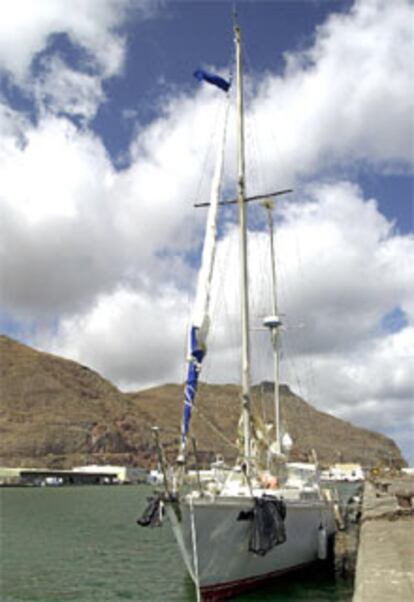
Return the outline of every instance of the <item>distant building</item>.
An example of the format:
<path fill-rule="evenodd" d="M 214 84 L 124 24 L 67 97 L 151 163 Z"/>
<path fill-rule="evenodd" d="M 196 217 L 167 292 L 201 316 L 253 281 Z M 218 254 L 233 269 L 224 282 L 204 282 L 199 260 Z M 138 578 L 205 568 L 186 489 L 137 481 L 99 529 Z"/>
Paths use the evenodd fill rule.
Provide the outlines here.
<path fill-rule="evenodd" d="M 84 466 L 73 467 L 73 472 L 80 473 L 95 474 L 107 474 L 112 480 L 122 484 L 131 483 L 146 482 L 147 476 L 147 472 L 145 469 L 136 467 L 130 467 L 110 465 L 88 465 Z"/>
<path fill-rule="evenodd" d="M 347 481 L 351 482 L 364 480 L 365 476 L 360 464 L 352 463 L 338 463 L 329 467 L 329 469 L 322 472 L 321 475 L 321 479 L 327 481 L 331 480 L 338 481 Z"/>
<path fill-rule="evenodd" d="M 69 469 L 29 468 L 0 468 L 0 485 L 18 485 L 51 486 L 74 485 L 97 485 L 114 484 L 145 483 L 147 478 L 147 471 L 142 468 L 120 466 L 104 465 L 91 465 L 76 467 Z"/>

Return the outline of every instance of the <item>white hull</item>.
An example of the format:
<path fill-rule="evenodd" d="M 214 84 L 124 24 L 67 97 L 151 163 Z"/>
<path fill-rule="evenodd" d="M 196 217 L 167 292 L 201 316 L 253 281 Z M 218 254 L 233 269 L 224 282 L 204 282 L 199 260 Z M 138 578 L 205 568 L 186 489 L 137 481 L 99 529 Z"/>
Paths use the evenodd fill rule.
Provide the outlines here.
<path fill-rule="evenodd" d="M 325 528 L 328 538 L 335 533 L 335 523 L 331 506 L 321 500 L 286 501 L 287 512 L 285 521 L 287 540 L 269 551 L 265 556 L 256 555 L 249 551 L 251 520 L 237 520 L 240 512 L 252 509 L 254 504 L 253 497 L 231 497 L 199 498 L 187 496 L 181 500 L 175 510 L 172 504 L 167 504 L 167 511 L 186 566 L 196 586 L 198 586 L 204 600 L 220 600 L 252 587 L 279 574 L 302 567 L 317 560 L 321 525 Z M 181 514 L 181 520 L 177 517 Z"/>

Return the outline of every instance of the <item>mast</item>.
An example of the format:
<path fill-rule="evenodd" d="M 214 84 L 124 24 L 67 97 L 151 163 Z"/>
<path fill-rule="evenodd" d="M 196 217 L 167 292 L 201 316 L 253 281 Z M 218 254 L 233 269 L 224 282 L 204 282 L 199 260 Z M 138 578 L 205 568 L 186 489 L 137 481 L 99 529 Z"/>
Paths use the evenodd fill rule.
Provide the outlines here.
<path fill-rule="evenodd" d="M 263 323 L 269 328 L 273 350 L 274 391 L 275 432 L 276 453 L 281 453 L 280 432 L 280 411 L 279 388 L 279 363 L 278 340 L 278 330 L 282 323 L 278 315 L 277 292 L 277 282 L 274 239 L 274 232 L 272 211 L 274 207 L 272 199 L 268 199 L 262 203 L 267 212 L 270 242 L 271 267 L 272 283 L 271 301 L 272 307 L 272 316 L 267 317 Z"/>
<path fill-rule="evenodd" d="M 237 85 L 237 130 L 238 176 L 237 194 L 239 209 L 240 245 L 241 301 L 242 341 L 242 411 L 244 442 L 244 455 L 247 471 L 249 475 L 251 446 L 250 423 L 251 400 L 250 383 L 250 353 L 248 275 L 247 248 L 247 231 L 245 197 L 245 164 L 244 141 L 244 114 L 243 81 L 241 45 L 241 35 L 239 26 L 235 24 L 236 63 Z"/>

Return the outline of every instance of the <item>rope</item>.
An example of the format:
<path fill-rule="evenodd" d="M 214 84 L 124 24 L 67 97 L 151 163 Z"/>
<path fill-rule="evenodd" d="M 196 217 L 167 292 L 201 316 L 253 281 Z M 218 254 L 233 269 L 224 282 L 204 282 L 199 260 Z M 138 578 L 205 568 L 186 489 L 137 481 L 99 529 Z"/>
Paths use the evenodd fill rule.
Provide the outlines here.
<path fill-rule="evenodd" d="M 203 421 L 229 446 L 234 448 L 237 450 L 239 449 L 237 445 L 225 436 L 207 417 L 201 412 L 197 406 L 194 406 L 193 408 Z"/>
<path fill-rule="evenodd" d="M 198 560 L 197 545 L 195 523 L 193 500 L 190 495 L 189 502 L 190 510 L 191 530 L 192 546 L 193 552 L 194 574 L 194 578 L 196 587 L 197 597 L 197 602 L 201 602 L 201 596 L 199 584 L 199 575 Z"/>

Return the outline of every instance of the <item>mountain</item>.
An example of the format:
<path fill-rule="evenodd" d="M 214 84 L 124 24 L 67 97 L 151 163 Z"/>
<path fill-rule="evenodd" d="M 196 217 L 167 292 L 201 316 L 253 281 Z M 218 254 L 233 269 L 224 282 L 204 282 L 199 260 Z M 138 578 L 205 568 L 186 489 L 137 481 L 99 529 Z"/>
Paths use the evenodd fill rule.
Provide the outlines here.
<path fill-rule="evenodd" d="M 33 349 L 5 336 L 0 336 L 0 466 L 30 466 L 69 467 L 75 465 L 94 463 L 130 464 L 148 467 L 156 463 L 156 453 L 150 427 L 157 424 L 161 429 L 161 437 L 167 456 L 173 461 L 177 450 L 182 409 L 183 385 L 169 384 L 133 393 L 123 393 L 96 372 L 75 362 Z M 388 464 L 405 465 L 399 449 L 392 440 L 381 434 L 356 427 L 347 422 L 315 409 L 283 384 L 280 389 L 282 429 L 289 432 L 294 442 L 291 454 L 292 459 L 306 460 L 313 448 L 322 463 L 349 461 L 370 465 Z M 197 441 L 199 461 L 206 463 L 214 458 L 213 449 L 229 460 L 234 459 L 237 453 L 234 443 L 240 412 L 239 387 L 233 384 L 217 385 L 201 383 L 192 424 L 192 431 Z M 252 389 L 253 404 L 266 421 L 271 421 L 273 402 L 273 383 L 264 383 Z"/>

